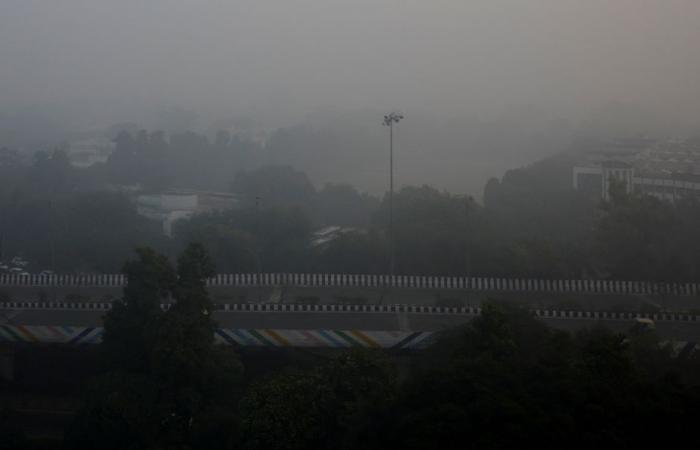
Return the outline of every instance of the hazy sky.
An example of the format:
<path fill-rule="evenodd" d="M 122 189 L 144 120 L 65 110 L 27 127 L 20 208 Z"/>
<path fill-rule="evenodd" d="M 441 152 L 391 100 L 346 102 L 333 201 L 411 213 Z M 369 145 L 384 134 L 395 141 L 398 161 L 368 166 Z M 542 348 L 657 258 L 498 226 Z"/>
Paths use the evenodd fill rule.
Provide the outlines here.
<path fill-rule="evenodd" d="M 0 0 L 0 109 L 29 105 L 64 106 L 88 121 L 111 117 L 109 111 L 125 113 L 163 105 L 178 105 L 202 112 L 252 111 L 302 117 L 318 107 L 371 108 L 475 113 L 486 116 L 500 113 L 516 105 L 531 104 L 574 119 L 609 101 L 631 102 L 689 124 L 700 124 L 700 0 L 224 0 L 220 1 L 192 0 Z"/>

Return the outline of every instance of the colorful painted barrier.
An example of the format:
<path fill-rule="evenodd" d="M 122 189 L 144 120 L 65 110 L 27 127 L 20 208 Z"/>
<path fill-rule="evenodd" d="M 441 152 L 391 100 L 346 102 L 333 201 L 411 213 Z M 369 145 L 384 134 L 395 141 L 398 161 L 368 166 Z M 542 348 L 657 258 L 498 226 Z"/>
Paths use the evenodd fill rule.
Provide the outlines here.
<path fill-rule="evenodd" d="M 396 276 L 367 274 L 317 274 L 295 273 L 238 273 L 236 274 L 219 274 L 206 281 L 208 285 L 214 287 L 273 287 L 277 286 L 300 287 L 400 288 L 421 289 L 452 289 L 476 291 L 575 293 L 617 295 L 670 295 L 691 296 L 700 295 L 700 283 L 670 283 L 612 280 L 581 280 L 502 278 L 472 277 L 440 277 L 405 275 Z M 36 275 L 0 274 L 0 286 L 56 287 L 79 287 L 120 288 L 126 284 L 126 277 L 121 274 L 65 275 Z"/>
<path fill-rule="evenodd" d="M 373 331 L 347 330 L 265 330 L 217 329 L 215 337 L 220 342 L 233 345 L 263 347 L 319 347 L 342 348 L 362 347 L 367 348 L 422 348 L 430 342 L 432 332 Z"/>
<path fill-rule="evenodd" d="M 1 325 L 0 326 L 0 342 L 44 343 L 75 344 L 96 344 L 102 341 L 103 327 L 58 326 Z"/>
<path fill-rule="evenodd" d="M 376 331 L 348 330 L 284 330 L 262 329 L 223 329 L 216 329 L 215 336 L 216 342 L 227 345 L 261 347 L 313 347 L 346 348 L 360 347 L 365 348 L 394 348 L 399 349 L 422 348 L 428 344 L 433 332 Z M 37 343 L 70 344 L 97 344 L 101 342 L 104 329 L 100 327 L 25 326 L 21 325 L 0 325 L 0 342 Z"/>
<path fill-rule="evenodd" d="M 675 357 L 679 357 L 683 358 L 689 356 L 695 352 L 700 351 L 700 346 L 698 343 L 685 341 L 671 341 L 672 353 Z"/>
<path fill-rule="evenodd" d="M 422 349 L 431 344 L 435 336 L 434 332 L 371 331 L 351 330 L 284 330 L 262 329 L 228 329 L 222 328 L 215 331 L 215 340 L 218 344 L 248 347 L 295 347 L 318 348 L 371 348 L 394 349 Z M 78 345 L 100 343 L 104 329 L 100 327 L 25 326 L 19 325 L 0 325 L 0 342 L 21 343 L 40 343 Z M 696 342 L 678 341 L 670 341 L 674 356 L 686 356 L 700 349 Z"/>

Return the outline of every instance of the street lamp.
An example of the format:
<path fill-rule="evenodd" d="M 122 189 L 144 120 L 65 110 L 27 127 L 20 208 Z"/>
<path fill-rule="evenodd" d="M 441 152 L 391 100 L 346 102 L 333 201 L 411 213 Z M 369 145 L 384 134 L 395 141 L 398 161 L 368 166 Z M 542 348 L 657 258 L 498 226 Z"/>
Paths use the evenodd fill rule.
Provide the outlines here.
<path fill-rule="evenodd" d="M 402 114 L 397 112 L 392 112 L 384 116 L 383 125 L 389 127 L 390 146 L 390 161 L 389 188 L 389 219 L 390 253 L 390 274 L 393 280 L 395 273 L 394 237 L 393 222 L 393 125 L 397 123 L 405 117 Z"/>
<path fill-rule="evenodd" d="M 260 235 L 260 217 L 259 219 L 260 211 L 260 196 L 255 196 L 255 235 L 256 237 L 255 241 L 256 252 L 255 256 L 256 258 L 257 268 L 258 302 L 260 303 L 262 299 L 262 266 L 261 262 Z"/>

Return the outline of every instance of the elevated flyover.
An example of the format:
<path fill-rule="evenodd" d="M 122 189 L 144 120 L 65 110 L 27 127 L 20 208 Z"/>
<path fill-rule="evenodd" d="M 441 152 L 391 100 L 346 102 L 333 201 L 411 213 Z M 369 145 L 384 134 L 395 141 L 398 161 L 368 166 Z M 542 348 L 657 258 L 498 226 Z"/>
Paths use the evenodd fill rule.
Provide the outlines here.
<path fill-rule="evenodd" d="M 651 318 L 663 339 L 686 342 L 700 342 L 699 309 L 700 284 L 692 283 L 661 283 L 601 280 L 561 280 L 337 274 L 221 274 L 207 280 L 207 287 L 217 307 L 212 315 L 220 327 L 216 337 L 223 343 L 252 346 L 311 346 L 350 347 L 354 346 L 414 348 L 427 344 L 435 333 L 465 323 L 480 313 L 479 305 L 488 298 L 514 301 L 530 308 L 535 316 L 554 327 L 570 331 L 601 325 L 622 332 L 634 325 L 638 318 Z M 102 333 L 102 317 L 111 307 L 111 301 L 120 297 L 127 279 L 121 274 L 80 276 L 0 276 L 0 341 L 11 342 L 98 343 Z"/>
<path fill-rule="evenodd" d="M 225 304 L 252 303 L 268 303 L 287 304 L 292 303 L 385 305 L 390 304 L 424 305 L 477 305 L 489 298 L 517 301 L 530 307 L 544 309 L 572 309 L 582 311 L 633 311 L 637 312 L 666 311 L 700 312 L 700 283 L 667 283 L 632 281 L 579 279 L 575 280 L 466 277 L 394 276 L 384 275 L 277 273 L 259 274 L 220 274 L 206 281 L 213 302 Z M 0 274 L 0 301 L 42 301 L 63 302 L 109 301 L 120 297 L 127 279 L 121 274 L 84 275 L 24 276 Z"/>
<path fill-rule="evenodd" d="M 216 337 L 224 343 L 255 346 L 388 347 L 412 348 L 428 343 L 433 334 L 465 323 L 482 313 L 480 307 L 446 307 L 403 305 L 330 305 L 227 304 L 219 305 L 213 316 L 219 327 Z M 10 342 L 97 343 L 101 339 L 103 315 L 112 307 L 110 303 L 53 304 L 49 303 L 0 303 L 0 341 Z M 653 320 L 660 336 L 669 341 L 700 342 L 700 316 L 680 313 L 650 313 L 550 310 L 534 309 L 533 315 L 553 327 L 569 331 L 599 326 L 622 332 L 635 325 L 640 317 Z"/>
<path fill-rule="evenodd" d="M 650 295 L 663 294 L 696 296 L 700 294 L 700 283 L 671 283 L 613 280 L 571 279 L 538 279 L 425 276 L 403 275 L 351 274 L 275 273 L 237 273 L 235 274 L 219 274 L 207 280 L 207 285 L 212 288 L 224 287 L 271 287 L 280 286 L 303 287 L 402 288 L 425 289 L 481 290 L 529 292 L 571 292 L 605 294 L 627 294 Z M 32 287 L 36 288 L 71 287 L 118 289 L 126 285 L 126 277 L 122 274 L 76 275 L 33 275 L 1 274 L 0 279 L 0 287 Z"/>

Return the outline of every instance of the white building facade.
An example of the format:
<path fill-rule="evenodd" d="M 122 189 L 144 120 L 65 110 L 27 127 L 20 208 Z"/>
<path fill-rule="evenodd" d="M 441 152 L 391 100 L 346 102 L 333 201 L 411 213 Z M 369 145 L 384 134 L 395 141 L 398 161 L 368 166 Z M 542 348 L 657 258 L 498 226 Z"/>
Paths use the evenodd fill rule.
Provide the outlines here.
<path fill-rule="evenodd" d="M 138 195 L 136 202 L 139 214 L 162 223 L 164 235 L 172 238 L 173 226 L 178 220 L 187 219 L 196 214 L 218 210 L 234 209 L 240 206 L 240 201 L 236 195 L 229 193 L 212 192 L 204 191 L 173 190 L 162 193 Z"/>
<path fill-rule="evenodd" d="M 678 140 L 648 143 L 639 147 L 614 148 L 588 152 L 586 156 L 586 162 L 573 168 L 573 189 L 596 192 L 605 200 L 609 200 L 611 184 L 616 181 L 624 186 L 627 193 L 639 192 L 674 202 L 687 196 L 700 196 L 700 145 Z"/>

